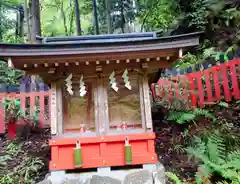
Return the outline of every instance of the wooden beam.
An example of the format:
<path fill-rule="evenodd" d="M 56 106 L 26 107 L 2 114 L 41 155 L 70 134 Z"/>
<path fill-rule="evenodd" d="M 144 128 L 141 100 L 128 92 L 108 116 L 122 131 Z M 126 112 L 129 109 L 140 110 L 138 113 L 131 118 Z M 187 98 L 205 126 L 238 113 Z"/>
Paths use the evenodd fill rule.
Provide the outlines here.
<path fill-rule="evenodd" d="M 114 62 L 109 62 L 111 63 L 107 64 L 105 62 L 100 65 L 90 65 L 86 66 L 85 63 L 79 63 L 79 67 L 76 67 L 76 65 L 71 65 L 68 67 L 63 66 L 65 65 L 59 65 L 55 70 L 55 71 L 54 75 L 48 75 L 49 68 L 53 68 L 55 68 L 55 66 L 50 64 L 48 69 L 43 66 L 39 65 L 38 68 L 22 68 L 24 67 L 20 68 L 24 70 L 28 73 L 31 74 L 38 74 L 43 77 L 45 76 L 49 80 L 53 79 L 59 76 L 63 76 L 63 72 L 68 73 L 72 72 L 73 73 L 80 74 L 84 73 L 84 75 L 93 75 L 97 71 L 102 71 L 105 73 L 110 73 L 114 70 L 119 70 L 130 69 L 130 70 L 134 68 L 137 69 L 141 69 L 142 67 L 141 62 L 133 62 L 127 63 L 123 62 L 123 63 L 119 65 Z M 175 59 L 176 58 L 171 58 L 171 60 L 167 61 L 164 57 L 161 61 L 153 60 L 152 60 L 148 63 L 148 71 L 154 70 L 160 68 L 169 68 Z M 100 66 L 97 68 L 96 70 L 96 66 Z"/>
<path fill-rule="evenodd" d="M 12 58 L 15 65 L 18 66 L 24 63 L 26 64 L 30 64 L 34 62 L 34 63 L 43 64 L 47 61 L 49 64 L 52 63 L 58 62 L 59 63 L 65 63 L 66 61 L 75 63 L 76 59 L 80 64 L 80 62 L 84 62 L 85 63 L 87 61 L 92 62 L 96 62 L 96 57 L 99 61 L 114 60 L 124 60 L 128 59 L 132 60 L 137 59 L 146 59 L 146 57 L 151 58 L 161 57 L 174 56 L 178 56 L 178 49 L 170 49 L 166 50 L 156 50 L 152 51 L 152 50 L 148 51 L 138 52 L 127 52 L 123 53 L 123 52 L 119 53 L 103 54 L 94 54 L 74 55 L 70 55 L 58 56 L 60 55 L 52 56 L 46 56 L 44 62 L 42 56 L 16 57 Z"/>

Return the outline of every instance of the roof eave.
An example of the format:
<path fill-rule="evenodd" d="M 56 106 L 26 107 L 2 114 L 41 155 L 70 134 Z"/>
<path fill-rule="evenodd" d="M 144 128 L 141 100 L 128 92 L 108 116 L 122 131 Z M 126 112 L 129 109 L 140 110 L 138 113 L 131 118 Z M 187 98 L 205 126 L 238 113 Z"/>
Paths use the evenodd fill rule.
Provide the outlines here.
<path fill-rule="evenodd" d="M 64 44 L 42 44 L 38 45 L 26 44 L 0 44 L 0 57 L 18 57 L 25 56 L 23 57 L 34 56 L 39 56 L 70 55 L 93 54 L 104 54 L 116 52 L 128 52 L 137 51 L 142 52 L 152 50 L 158 50 L 173 49 L 189 47 L 195 46 L 199 45 L 199 33 L 192 33 L 192 34 L 172 36 L 173 37 L 165 37 L 154 39 L 148 40 L 134 41 L 130 41 L 122 43 L 99 43 L 95 44 L 91 43 L 77 44 L 78 43 Z"/>

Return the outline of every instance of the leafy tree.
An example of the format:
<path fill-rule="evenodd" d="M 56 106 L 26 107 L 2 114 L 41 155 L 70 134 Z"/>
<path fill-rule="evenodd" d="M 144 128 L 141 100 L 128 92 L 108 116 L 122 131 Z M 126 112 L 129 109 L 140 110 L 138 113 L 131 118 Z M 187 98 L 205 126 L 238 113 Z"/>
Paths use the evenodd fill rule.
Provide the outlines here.
<path fill-rule="evenodd" d="M 16 69 L 10 68 L 8 68 L 7 64 L 5 62 L 1 61 L 0 62 L 0 84 L 19 84 L 19 80 L 24 74 L 24 72 Z"/>
<path fill-rule="evenodd" d="M 0 42 L 20 42 L 22 38 L 21 38 L 23 35 L 23 10 L 21 5 L 20 4 L 20 0 L 4 0 L 0 2 Z"/>
<path fill-rule="evenodd" d="M 175 23 L 177 20 L 180 13 L 179 5 L 177 1 L 171 0 L 147 0 L 145 1 L 139 1 L 141 9 L 140 10 L 138 17 L 139 17 L 139 21 L 141 25 L 141 31 L 145 31 L 143 30 L 150 31 L 159 30 L 163 29 L 166 33 L 166 30 L 170 25 Z"/>

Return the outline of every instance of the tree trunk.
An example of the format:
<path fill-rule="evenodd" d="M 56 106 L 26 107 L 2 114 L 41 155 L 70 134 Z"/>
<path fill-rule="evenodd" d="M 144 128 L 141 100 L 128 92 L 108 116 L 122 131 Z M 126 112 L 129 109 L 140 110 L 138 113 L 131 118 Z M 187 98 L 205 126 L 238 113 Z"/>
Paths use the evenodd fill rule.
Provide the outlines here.
<path fill-rule="evenodd" d="M 0 2 L 0 42 L 1 42 L 3 38 L 3 34 L 1 33 L 3 33 L 2 26 L 2 7 Z"/>
<path fill-rule="evenodd" d="M 19 14 L 20 12 L 19 16 L 20 14 L 19 21 L 19 35 L 22 40 L 24 36 L 24 7 L 21 5 L 19 8 Z"/>
<path fill-rule="evenodd" d="M 124 9 L 123 0 L 121 0 L 120 4 L 121 2 L 120 6 L 121 18 L 121 25 L 122 33 L 126 32 L 124 30 L 125 22 L 124 13 Z"/>
<path fill-rule="evenodd" d="M 110 29 L 112 28 L 111 25 L 111 7 L 110 9 L 111 5 L 110 7 L 110 1 L 109 0 L 105 0 L 105 2 L 106 8 L 105 6 L 106 12 L 107 20 L 108 34 L 111 34 L 112 30 Z"/>
<path fill-rule="evenodd" d="M 81 31 L 82 33 L 81 28 L 80 13 L 79 5 L 79 1 L 78 0 L 74 0 L 75 4 L 75 9 L 76 23 L 76 27 L 77 35 L 81 35 Z"/>
<path fill-rule="evenodd" d="M 19 33 L 19 29 L 20 17 L 20 13 L 18 10 L 16 13 L 16 19 L 15 32 L 15 37 L 16 41 L 20 36 Z"/>
<path fill-rule="evenodd" d="M 37 39 L 36 36 L 41 36 L 40 19 L 40 7 L 39 0 L 30 0 L 29 4 L 30 10 L 30 23 L 31 21 L 30 27 L 31 33 L 30 31 L 31 39 L 31 43 L 38 44 L 36 43 L 40 43 L 40 40 Z"/>
<path fill-rule="evenodd" d="M 29 19 L 29 15 L 28 10 L 27 0 L 24 0 L 24 15 L 26 23 L 27 29 L 27 42 L 30 42 L 31 40 L 30 28 L 29 21 L 30 23 Z"/>
<path fill-rule="evenodd" d="M 24 11 L 22 6 L 20 5 L 18 8 L 18 12 L 16 14 L 16 31 L 15 33 L 17 41 L 19 39 L 23 39 L 23 32 L 24 16 Z"/>
<path fill-rule="evenodd" d="M 60 8 L 61 14 L 63 20 L 63 24 L 65 32 L 65 36 L 68 36 L 68 31 L 66 21 L 66 16 L 64 11 L 64 7 L 63 0 L 61 0 L 61 4 Z"/>
<path fill-rule="evenodd" d="M 97 9 L 97 5 L 96 0 L 92 0 L 93 8 L 93 18 L 94 22 L 93 20 L 95 33 L 96 34 L 98 35 L 99 33 L 99 29 L 98 18 Z"/>
<path fill-rule="evenodd" d="M 74 13 L 74 6 L 73 8 L 71 3 L 70 2 L 70 7 L 71 11 L 70 15 L 69 28 L 69 34 L 67 35 L 72 35 L 75 31 L 73 29 Z"/>

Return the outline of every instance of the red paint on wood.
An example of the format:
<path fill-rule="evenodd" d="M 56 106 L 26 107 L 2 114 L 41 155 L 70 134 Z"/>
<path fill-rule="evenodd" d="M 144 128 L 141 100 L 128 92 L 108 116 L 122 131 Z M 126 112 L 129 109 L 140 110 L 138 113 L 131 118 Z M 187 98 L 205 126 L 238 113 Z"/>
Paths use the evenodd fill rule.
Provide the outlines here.
<path fill-rule="evenodd" d="M 75 169 L 74 164 L 73 150 L 76 146 L 76 141 L 80 140 L 82 150 L 83 160 L 83 164 L 82 168 L 92 168 L 114 166 L 125 166 L 124 150 L 125 139 L 127 135 L 129 138 L 129 142 L 132 147 L 132 165 L 157 163 L 158 160 L 155 152 L 154 145 L 155 133 L 142 133 L 144 134 L 122 135 L 115 136 L 95 137 L 89 137 L 69 139 L 68 138 L 54 139 L 50 140 L 49 144 L 51 147 L 51 157 L 52 159 L 49 166 L 49 170 L 60 170 Z"/>
<path fill-rule="evenodd" d="M 5 132 L 5 118 L 4 115 L 5 117 L 5 113 L 4 109 L 3 104 L 1 104 L 0 109 L 0 134 L 6 133 Z"/>
<path fill-rule="evenodd" d="M 218 67 L 214 67 L 212 71 L 214 84 L 215 92 L 215 96 L 216 100 L 217 100 L 221 98 L 220 83 L 218 76 L 219 67 L 217 66 Z"/>
<path fill-rule="evenodd" d="M 171 103 L 172 101 L 172 94 L 173 96 L 172 91 L 171 81 L 167 80 L 166 79 L 166 84 L 168 91 L 167 90 L 169 102 Z"/>
<path fill-rule="evenodd" d="M 40 110 L 39 115 L 39 122 L 38 120 L 39 124 L 39 127 L 43 127 L 44 125 L 44 120 L 45 122 L 44 115 L 44 111 L 45 107 L 44 102 L 44 98 L 45 96 L 41 94 L 39 96 L 39 112 Z"/>
<path fill-rule="evenodd" d="M 190 84 L 190 88 L 191 92 L 190 90 L 191 100 L 192 104 L 194 107 L 197 106 L 197 95 L 194 93 L 196 92 L 195 85 L 195 80 L 196 80 L 194 75 L 193 74 L 189 74 L 188 77 L 188 79 Z"/>
<path fill-rule="evenodd" d="M 205 70 L 204 73 L 204 77 L 206 86 L 207 96 L 206 101 L 209 102 L 213 102 L 214 101 L 212 93 L 212 87 L 210 81 L 210 72 L 209 74 L 210 70 Z"/>
<path fill-rule="evenodd" d="M 200 72 L 196 73 L 196 78 L 198 90 L 199 101 L 199 105 L 202 109 L 204 106 L 204 94 L 202 80 L 202 74 L 203 73 Z"/>
<path fill-rule="evenodd" d="M 232 82 L 233 93 L 232 95 L 237 99 L 238 99 L 240 95 L 240 91 L 238 83 L 238 79 L 236 71 L 236 67 L 238 63 L 237 64 L 237 60 L 234 61 L 230 63 L 229 64 L 231 74 L 231 78 Z"/>
<path fill-rule="evenodd" d="M 28 93 L 26 92 L 22 92 L 20 93 L 0 93 L 0 102 L 3 102 L 4 98 L 16 98 L 20 99 L 21 103 L 21 110 L 24 112 L 26 112 L 26 97 L 30 97 L 30 110 L 32 114 L 34 112 L 35 104 L 35 100 L 36 96 L 39 96 L 40 98 L 40 114 L 39 119 L 40 125 L 47 125 L 45 124 L 49 123 L 44 120 L 44 96 L 50 97 L 50 92 L 32 92 Z M 3 105 L 1 103 L 0 110 L 0 134 L 5 133 L 5 113 Z M 18 124 L 23 124 L 24 122 L 23 120 L 19 120 Z M 50 105 L 49 107 L 49 116 L 50 114 Z M 42 111 L 42 115 L 41 113 Z"/>
<path fill-rule="evenodd" d="M 180 97 L 179 88 L 179 87 L 178 83 L 174 83 L 174 91 L 175 89 L 174 94 L 175 98 Z"/>
<path fill-rule="evenodd" d="M 187 100 L 188 102 L 188 92 L 187 94 L 188 86 L 188 82 L 190 81 L 187 81 L 187 77 L 186 76 L 182 76 L 184 77 L 181 77 L 182 91 L 182 96 L 183 100 Z M 187 104 L 188 106 L 188 103 Z"/>
<path fill-rule="evenodd" d="M 221 92 L 221 85 L 223 86 L 224 92 L 224 96 L 226 101 L 230 101 L 233 97 L 240 100 L 240 59 L 236 59 L 225 63 L 221 64 L 200 72 L 196 72 L 178 76 L 173 76 L 167 80 L 174 83 L 174 87 L 171 88 L 174 89 L 174 97 L 180 100 L 185 98 L 183 92 L 183 96 L 179 94 L 179 88 L 178 84 L 180 81 L 185 85 L 187 79 L 189 82 L 191 104 L 193 106 L 199 105 L 200 107 L 204 107 L 204 102 L 214 102 L 222 99 Z M 206 89 L 207 95 L 205 100 L 204 98 L 204 87 L 201 80 L 201 75 L 203 75 L 205 79 Z M 157 95 L 156 91 L 153 90 L 153 95 L 155 99 L 163 100 L 161 95 Z M 169 92 L 168 100 L 164 99 L 166 103 L 167 102 L 171 103 L 171 99 L 172 97 Z M 159 79 L 158 84 L 164 84 L 166 79 Z M 233 90 L 231 90 L 228 84 L 231 81 Z M 229 67 L 231 73 L 229 76 L 228 72 L 227 73 Z M 195 89 L 195 82 L 197 82 L 197 89 Z M 184 91 L 188 88 L 183 87 Z M 212 79 L 210 78 L 210 74 L 212 74 Z M 197 101 L 197 96 L 199 100 L 199 104 Z M 196 91 L 197 95 L 193 93 Z M 162 92 L 161 88 L 159 91 Z M 213 88 L 215 92 L 213 93 Z M 188 103 L 185 105 L 188 106 Z M 209 81 L 212 80 L 212 84 L 211 81 Z"/>
<path fill-rule="evenodd" d="M 159 95 L 160 93 L 159 97 L 162 98 L 164 94 L 163 86 L 164 82 L 164 79 L 158 81 L 159 91 Z"/>
<path fill-rule="evenodd" d="M 227 63 L 225 64 L 220 65 L 220 68 L 222 80 L 222 84 L 224 89 L 224 93 L 225 99 L 226 101 L 230 101 L 231 100 L 231 96 L 229 87 L 228 82 L 227 66 Z"/>
<path fill-rule="evenodd" d="M 22 94 L 20 97 L 21 108 L 24 113 L 25 113 L 26 107 L 26 98 L 25 94 Z"/>
<path fill-rule="evenodd" d="M 156 95 L 156 91 L 155 84 L 151 84 L 152 95 L 153 101 L 155 101 L 157 97 Z"/>
<path fill-rule="evenodd" d="M 10 139 L 14 139 L 16 136 L 16 126 L 15 122 L 12 121 L 8 123 L 8 138 Z"/>

